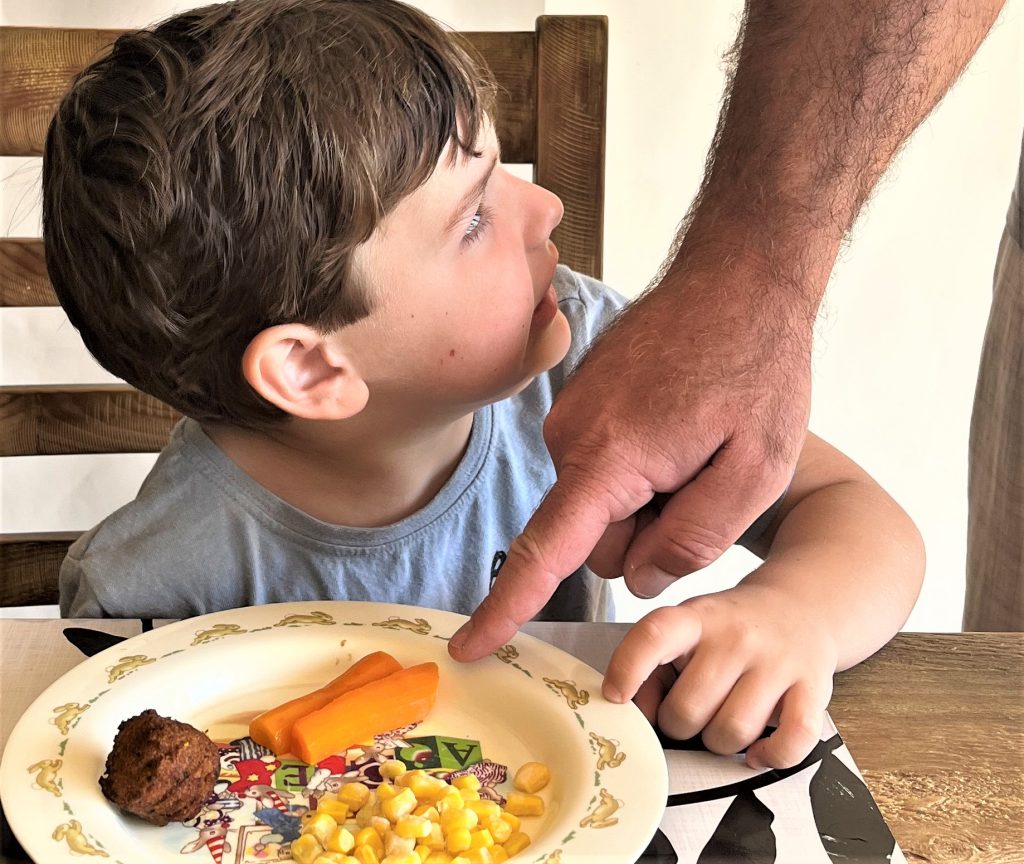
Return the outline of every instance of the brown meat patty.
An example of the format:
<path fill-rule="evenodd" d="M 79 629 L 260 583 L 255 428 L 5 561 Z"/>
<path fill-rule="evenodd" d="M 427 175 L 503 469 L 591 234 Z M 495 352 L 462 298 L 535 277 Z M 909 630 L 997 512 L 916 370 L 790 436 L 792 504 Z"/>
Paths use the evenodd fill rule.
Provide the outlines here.
<path fill-rule="evenodd" d="M 105 771 L 99 782 L 104 795 L 121 809 L 160 827 L 171 821 L 185 821 L 196 816 L 212 791 L 219 772 L 219 754 L 216 745 L 204 734 L 190 725 L 160 715 L 150 709 L 121 723 L 106 761 Z"/>

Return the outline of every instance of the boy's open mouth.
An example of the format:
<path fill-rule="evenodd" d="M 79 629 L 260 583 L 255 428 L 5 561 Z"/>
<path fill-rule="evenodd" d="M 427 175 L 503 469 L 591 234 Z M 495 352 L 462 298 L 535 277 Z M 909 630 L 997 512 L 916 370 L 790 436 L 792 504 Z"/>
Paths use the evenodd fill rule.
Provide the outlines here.
<path fill-rule="evenodd" d="M 531 324 L 532 327 L 536 327 L 543 326 L 551 321 L 554 317 L 557 311 L 557 300 L 553 284 L 549 284 L 548 288 L 536 306 L 533 313 Z"/>

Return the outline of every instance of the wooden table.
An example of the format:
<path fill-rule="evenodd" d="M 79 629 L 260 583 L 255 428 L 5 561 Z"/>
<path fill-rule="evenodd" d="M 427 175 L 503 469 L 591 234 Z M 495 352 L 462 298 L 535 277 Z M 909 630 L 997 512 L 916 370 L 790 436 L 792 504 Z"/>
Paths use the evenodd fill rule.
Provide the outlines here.
<path fill-rule="evenodd" d="M 869 660 L 837 677 L 830 713 L 909 862 L 1024 864 L 1024 633 L 1008 634 L 901 634 Z M 60 635 L 65 622 L 18 622 L 0 619 L 0 713 L 4 728 L 0 747 L 20 713 L 47 685 L 83 658 Z M 526 628 L 601 668 L 626 625 L 534 624 Z M 109 632 L 130 635 L 139 632 L 140 622 L 93 622 Z"/>
<path fill-rule="evenodd" d="M 1024 862 L 1024 633 L 974 634 L 900 634 L 875 656 L 837 677 L 834 696 L 829 710 L 909 862 L 979 862 L 1004 864 Z"/>

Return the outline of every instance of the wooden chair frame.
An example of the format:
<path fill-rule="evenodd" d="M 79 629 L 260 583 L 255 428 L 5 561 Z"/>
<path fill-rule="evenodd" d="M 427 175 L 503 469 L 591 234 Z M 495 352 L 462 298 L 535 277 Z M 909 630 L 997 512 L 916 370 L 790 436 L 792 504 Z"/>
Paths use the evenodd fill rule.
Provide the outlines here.
<path fill-rule="evenodd" d="M 565 217 L 552 236 L 564 264 L 595 277 L 601 277 L 607 72 L 607 20 L 600 16 L 540 16 L 533 32 L 463 32 L 492 68 L 499 85 L 497 131 L 506 163 L 533 163 L 535 182 L 558 194 L 565 204 Z M 166 405 L 125 385 L 118 387 L 0 387 L 0 457 L 42 455 L 160 451 L 180 416 Z M 60 98 L 76 73 L 107 49 L 123 30 L 0 27 L 0 156 L 41 156 L 48 123 Z M 56 604 L 58 565 L 78 532 L 62 534 L 0 535 L 0 606 Z M 0 240 L 0 307 L 58 306 L 47 276 L 40 238 L 4 238 Z"/>

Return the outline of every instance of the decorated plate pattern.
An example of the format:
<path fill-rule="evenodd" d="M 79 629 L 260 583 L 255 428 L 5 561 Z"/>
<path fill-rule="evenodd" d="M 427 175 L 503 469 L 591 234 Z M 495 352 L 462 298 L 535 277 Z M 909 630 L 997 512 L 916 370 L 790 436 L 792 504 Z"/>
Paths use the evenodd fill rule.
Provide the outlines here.
<path fill-rule="evenodd" d="M 664 812 L 668 781 L 663 750 L 649 724 L 634 706 L 609 704 L 600 695 L 601 674 L 565 652 L 523 634 L 482 661 L 464 666 L 448 658 L 446 641 L 466 619 L 456 614 L 405 606 L 367 603 L 305 602 L 245 608 L 185 620 L 136 636 L 81 663 L 48 688 L 23 715 L 10 736 L 0 767 L 0 791 L 6 816 L 23 848 L 39 862 L 106 860 L 120 864 L 173 861 L 179 864 L 245 864 L 286 859 L 302 814 L 315 807 L 317 798 L 354 779 L 374 784 L 378 762 L 393 757 L 437 772 L 477 773 L 487 795 L 501 801 L 518 765 L 541 760 L 551 768 L 544 816 L 523 820 L 533 843 L 513 860 L 537 864 L 630 863 L 644 851 Z M 357 659 L 375 650 L 388 651 L 404 666 L 429 660 L 439 663 L 441 680 L 436 706 L 423 724 L 380 736 L 363 747 L 310 766 L 291 758 L 277 759 L 247 737 L 248 720 L 260 711 L 322 685 Z M 196 820 L 157 828 L 124 814 L 104 798 L 97 784 L 120 722 L 149 708 L 204 730 L 220 747 L 222 772 L 216 790 Z"/>

